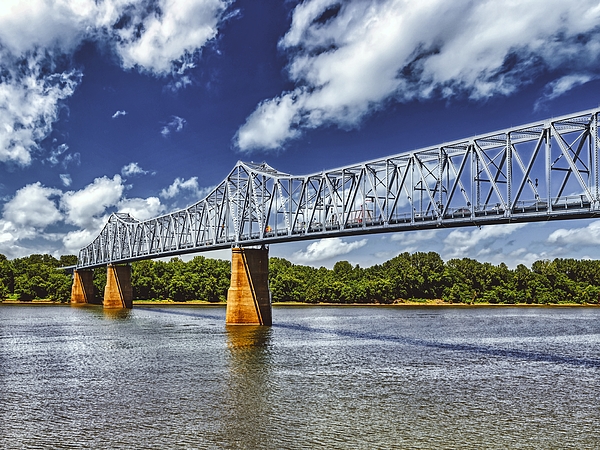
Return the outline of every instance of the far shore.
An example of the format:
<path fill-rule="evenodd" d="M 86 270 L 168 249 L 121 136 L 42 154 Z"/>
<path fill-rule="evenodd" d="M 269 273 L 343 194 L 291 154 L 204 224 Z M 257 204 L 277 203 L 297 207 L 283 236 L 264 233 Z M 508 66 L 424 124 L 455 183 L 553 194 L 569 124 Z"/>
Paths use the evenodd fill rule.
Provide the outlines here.
<path fill-rule="evenodd" d="M 390 304 L 376 303 L 330 303 L 284 302 L 274 302 L 272 305 L 276 307 L 283 306 L 292 306 L 297 307 L 302 306 L 309 307 L 313 306 L 358 307 L 456 307 L 462 308 L 477 307 L 599 307 L 599 304 L 582 303 L 582 304 L 570 302 L 542 304 L 530 303 L 517 303 L 513 304 L 503 303 L 476 302 L 470 303 L 452 303 L 441 300 L 398 300 Z M 134 300 L 132 304 L 142 306 L 227 306 L 225 302 L 210 302 L 202 300 L 192 300 L 183 302 L 170 300 Z M 70 305 L 70 303 L 60 302 L 45 299 L 41 299 L 29 301 L 24 301 L 12 299 L 4 299 L 0 303 L 4 304 L 23 305 Z"/>

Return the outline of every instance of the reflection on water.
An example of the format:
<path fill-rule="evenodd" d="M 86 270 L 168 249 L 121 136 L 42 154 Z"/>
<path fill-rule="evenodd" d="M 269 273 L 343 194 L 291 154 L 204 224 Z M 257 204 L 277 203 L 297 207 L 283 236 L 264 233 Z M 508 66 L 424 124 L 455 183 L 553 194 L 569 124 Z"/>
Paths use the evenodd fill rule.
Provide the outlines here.
<path fill-rule="evenodd" d="M 95 313 L 102 311 L 101 313 L 105 318 L 115 320 L 121 320 L 130 318 L 132 313 L 132 309 L 122 308 L 103 308 L 103 304 L 85 303 L 70 303 L 72 308 L 80 309 L 89 311 L 93 311 Z"/>
<path fill-rule="evenodd" d="M 248 326 L 240 325 L 226 325 L 227 338 L 227 345 L 233 357 L 240 353 L 245 354 L 256 354 L 258 348 L 258 352 L 261 353 L 261 349 L 268 346 L 271 337 L 272 331 L 271 327 L 249 325 Z"/>
<path fill-rule="evenodd" d="M 125 320 L 130 318 L 132 314 L 132 310 L 125 308 L 103 308 L 104 317 L 109 319 L 116 320 Z"/>
<path fill-rule="evenodd" d="M 229 449 L 380 448 L 561 448 L 600 449 L 600 429 L 596 423 L 600 412 L 600 308 L 342 308 L 328 307 L 274 308 L 274 327 L 226 326 L 224 307 L 140 307 L 129 310 L 105 310 L 101 307 L 66 308 L 0 305 L 0 448 L 157 448 Z"/>
<path fill-rule="evenodd" d="M 270 445 L 269 436 L 264 434 L 265 420 L 273 415 L 273 410 L 270 377 L 271 358 L 270 353 L 271 327 L 257 326 L 236 326 L 226 326 L 227 340 L 227 347 L 229 352 L 227 384 L 225 399 L 224 416 L 226 442 L 238 442 L 242 448 L 275 448 L 275 445 Z"/>

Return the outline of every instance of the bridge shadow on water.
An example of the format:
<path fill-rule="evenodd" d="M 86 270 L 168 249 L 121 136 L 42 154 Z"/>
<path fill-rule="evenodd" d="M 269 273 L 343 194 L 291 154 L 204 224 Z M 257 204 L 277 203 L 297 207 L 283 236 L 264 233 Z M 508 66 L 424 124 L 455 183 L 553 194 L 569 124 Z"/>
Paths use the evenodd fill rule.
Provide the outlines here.
<path fill-rule="evenodd" d="M 451 343 L 427 340 L 403 336 L 392 336 L 369 332 L 321 328 L 291 323 L 276 323 L 271 327 L 249 326 L 226 326 L 228 341 L 228 349 L 233 350 L 256 347 L 264 347 L 270 344 L 273 338 L 272 330 L 281 329 L 293 330 L 313 334 L 333 335 L 360 340 L 391 342 L 403 345 L 417 346 L 442 350 L 471 353 L 507 359 L 516 359 L 593 368 L 600 368 L 600 359 L 583 358 L 525 350 L 504 348 L 482 345 L 463 343 Z M 224 315 L 220 315 L 205 313 L 194 313 L 154 307 L 136 307 L 136 309 L 164 314 L 178 315 L 211 320 L 224 321 Z M 108 312 L 114 319 L 127 318 L 128 314 Z"/>
<path fill-rule="evenodd" d="M 593 368 L 600 368 L 600 360 L 587 358 L 582 358 L 515 349 L 500 348 L 482 345 L 439 342 L 402 336 L 391 336 L 367 332 L 325 329 L 296 324 L 274 324 L 273 327 L 294 330 L 309 333 L 316 333 L 333 335 L 355 339 L 388 342 L 392 342 L 404 345 L 415 346 L 459 352 L 465 352 L 507 359 L 519 359 L 528 361 L 543 362 Z"/>
<path fill-rule="evenodd" d="M 216 315 L 204 313 L 191 313 L 187 311 L 186 312 L 169 309 L 157 307 L 142 307 L 136 306 L 135 309 L 140 310 L 154 312 L 164 314 L 184 316 L 192 317 L 204 319 L 221 320 L 225 321 L 225 315 Z"/>

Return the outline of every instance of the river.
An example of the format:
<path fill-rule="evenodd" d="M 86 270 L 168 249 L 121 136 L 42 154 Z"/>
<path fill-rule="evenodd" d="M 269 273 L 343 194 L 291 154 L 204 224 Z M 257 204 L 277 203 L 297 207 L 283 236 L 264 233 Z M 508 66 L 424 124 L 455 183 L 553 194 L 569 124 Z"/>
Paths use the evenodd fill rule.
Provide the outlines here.
<path fill-rule="evenodd" d="M 547 448 L 600 449 L 600 308 L 454 307 L 335 307 L 323 306 L 273 307 L 273 327 L 226 327 L 224 307 L 135 307 L 131 311 L 110 312 L 94 306 L 0 306 L 0 448 L 13 449 L 312 449 Z"/>

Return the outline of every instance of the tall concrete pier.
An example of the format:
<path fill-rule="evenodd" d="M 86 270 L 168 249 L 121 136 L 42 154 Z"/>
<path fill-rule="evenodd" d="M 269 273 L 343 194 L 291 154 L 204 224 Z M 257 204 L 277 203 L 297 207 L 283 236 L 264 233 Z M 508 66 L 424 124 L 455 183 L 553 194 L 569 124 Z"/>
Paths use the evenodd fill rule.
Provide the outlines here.
<path fill-rule="evenodd" d="M 269 271 L 268 264 L 268 247 L 260 248 L 232 248 L 231 282 L 227 297 L 226 324 L 231 325 L 263 325 L 272 326 L 271 297 L 268 282 L 268 275 Z"/>
<path fill-rule="evenodd" d="M 79 270 L 74 270 L 71 297 L 71 304 L 81 304 L 94 303 L 93 270 L 77 269 Z"/>
<path fill-rule="evenodd" d="M 107 267 L 107 281 L 104 294 L 104 308 L 133 308 L 133 290 L 131 280 L 131 266 L 127 265 L 117 265 L 109 264 Z"/>

